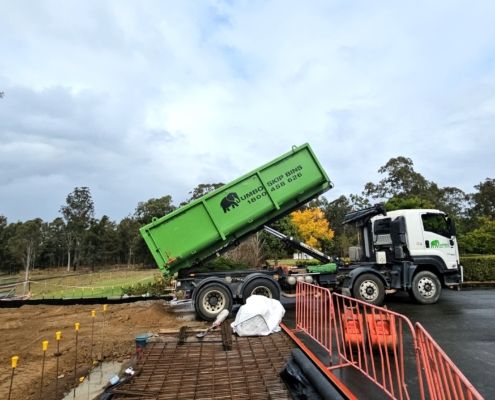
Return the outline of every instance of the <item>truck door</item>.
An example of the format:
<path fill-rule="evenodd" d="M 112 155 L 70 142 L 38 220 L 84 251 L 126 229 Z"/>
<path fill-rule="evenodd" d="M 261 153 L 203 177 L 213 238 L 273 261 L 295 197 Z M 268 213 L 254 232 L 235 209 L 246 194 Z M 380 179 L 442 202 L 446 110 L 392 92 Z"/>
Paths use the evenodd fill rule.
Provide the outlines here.
<path fill-rule="evenodd" d="M 445 214 L 439 213 L 426 213 L 421 215 L 423 226 L 423 235 L 426 255 L 427 254 L 441 257 L 445 263 L 448 269 L 457 268 L 459 257 L 456 239 L 452 230 L 452 225 Z"/>

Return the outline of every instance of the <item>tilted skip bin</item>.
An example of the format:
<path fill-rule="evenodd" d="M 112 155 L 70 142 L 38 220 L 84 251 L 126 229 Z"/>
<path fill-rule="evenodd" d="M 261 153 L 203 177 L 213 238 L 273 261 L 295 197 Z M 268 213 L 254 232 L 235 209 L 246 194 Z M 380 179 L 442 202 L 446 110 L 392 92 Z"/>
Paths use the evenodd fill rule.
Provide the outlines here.
<path fill-rule="evenodd" d="M 279 218 L 332 187 L 331 182 L 308 144 L 304 144 L 279 157 L 255 170 L 162 217 L 139 229 L 159 268 L 167 275 L 172 274 L 182 269 L 195 266 L 249 234 L 258 231 L 266 224 Z"/>

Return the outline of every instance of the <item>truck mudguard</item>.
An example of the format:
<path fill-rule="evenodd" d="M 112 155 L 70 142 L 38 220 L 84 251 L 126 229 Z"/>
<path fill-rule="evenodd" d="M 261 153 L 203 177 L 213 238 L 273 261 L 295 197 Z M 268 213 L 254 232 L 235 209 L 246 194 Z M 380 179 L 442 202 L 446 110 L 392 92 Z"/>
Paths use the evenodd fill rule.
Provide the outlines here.
<path fill-rule="evenodd" d="M 217 253 L 224 250 L 244 237 L 263 228 L 263 226 L 289 213 L 332 187 L 331 182 L 308 144 L 297 147 L 293 147 L 291 151 L 222 187 L 142 227 L 140 231 L 158 266 L 164 274 L 171 275 L 180 270 L 198 265 Z"/>

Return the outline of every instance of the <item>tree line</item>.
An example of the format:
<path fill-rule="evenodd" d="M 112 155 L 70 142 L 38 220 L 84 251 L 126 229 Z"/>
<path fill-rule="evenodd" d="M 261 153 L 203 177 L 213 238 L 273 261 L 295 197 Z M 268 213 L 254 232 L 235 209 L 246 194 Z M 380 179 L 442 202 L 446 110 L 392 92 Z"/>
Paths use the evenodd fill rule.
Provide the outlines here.
<path fill-rule="evenodd" d="M 11 272 L 23 269 L 27 272 L 33 268 L 57 267 L 65 266 L 69 272 L 81 266 L 91 267 L 116 264 L 136 264 L 153 265 L 153 261 L 146 246 L 139 233 L 139 228 L 148 223 L 155 217 L 160 217 L 222 185 L 222 183 L 199 184 L 192 190 L 186 202 L 175 205 L 170 194 L 138 203 L 133 213 L 117 222 L 105 215 L 95 219 L 94 204 L 89 187 L 76 187 L 67 197 L 65 203 L 59 208 L 60 216 L 49 222 L 38 218 L 22 222 L 8 222 L 5 216 L 0 215 L 0 269 Z M 352 227 L 342 225 L 343 218 L 349 212 L 382 201 L 388 210 L 404 208 L 435 208 L 447 212 L 456 222 L 462 253 L 495 254 L 495 179 L 487 178 L 474 186 L 474 193 L 466 193 L 455 187 L 441 187 L 414 170 L 413 161 L 405 156 L 391 159 L 377 171 L 384 177 L 379 182 L 366 184 L 362 192 L 330 200 L 322 196 L 303 207 L 297 212 L 283 218 L 273 224 L 274 228 L 288 235 L 302 239 L 330 254 L 345 256 L 349 246 L 355 243 L 356 234 Z M 229 252 L 228 256 L 237 261 L 258 264 L 267 258 L 281 258 L 290 256 L 292 250 L 288 249 L 278 240 L 262 232 L 251 237 L 244 243 Z"/>

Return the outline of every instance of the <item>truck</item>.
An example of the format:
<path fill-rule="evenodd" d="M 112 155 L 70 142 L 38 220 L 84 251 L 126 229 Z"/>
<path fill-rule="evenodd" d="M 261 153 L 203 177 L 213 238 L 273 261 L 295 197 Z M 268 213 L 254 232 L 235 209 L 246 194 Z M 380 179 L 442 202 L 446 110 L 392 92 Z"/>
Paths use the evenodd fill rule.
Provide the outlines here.
<path fill-rule="evenodd" d="M 348 214 L 343 223 L 356 225 L 361 244 L 350 248 L 350 262 L 345 263 L 338 258 L 330 256 L 274 229 L 269 225 L 331 189 L 333 185 L 309 144 L 302 144 L 264 165 L 160 218 L 156 218 L 141 228 L 140 232 L 158 267 L 164 275 L 175 277 L 176 291 L 192 302 L 199 318 L 213 320 L 224 309 L 231 310 L 235 303 L 243 303 L 250 295 L 257 294 L 279 299 L 283 290 L 288 292 L 301 280 L 330 288 L 373 304 L 382 304 L 386 293 L 402 290 L 408 291 L 412 297 L 422 304 L 430 304 L 437 301 L 443 287 L 456 288 L 462 281 L 462 267 L 460 263 L 454 224 L 446 214 L 438 210 L 403 210 L 387 212 L 381 204 Z M 207 262 L 262 228 L 287 244 L 319 260 L 323 264 L 290 272 L 274 268 L 207 273 L 198 271 Z"/>

